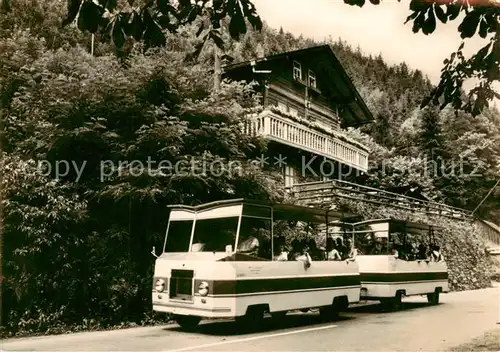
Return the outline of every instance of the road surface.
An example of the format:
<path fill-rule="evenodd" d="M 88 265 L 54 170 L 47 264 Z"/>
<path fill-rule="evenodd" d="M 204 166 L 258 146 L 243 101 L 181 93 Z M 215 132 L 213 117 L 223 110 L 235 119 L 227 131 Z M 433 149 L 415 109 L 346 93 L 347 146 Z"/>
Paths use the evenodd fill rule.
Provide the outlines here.
<path fill-rule="evenodd" d="M 441 303 L 436 306 L 429 306 L 424 297 L 413 297 L 404 299 L 405 306 L 402 311 L 388 313 L 382 312 L 379 305 L 368 305 L 352 308 L 335 321 L 327 323 L 321 322 L 317 313 L 296 313 L 288 315 L 280 325 L 272 325 L 269 320 L 260 332 L 249 334 L 237 333 L 234 324 L 228 321 L 202 322 L 196 332 L 182 332 L 176 324 L 153 327 L 145 327 L 114 331 L 78 333 L 66 335 L 13 339 L 6 340 L 1 343 L 1 349 L 5 351 L 170 351 L 256 351 L 442 351 L 470 340 L 498 326 L 500 288 L 482 290 L 453 293 L 441 295 Z"/>

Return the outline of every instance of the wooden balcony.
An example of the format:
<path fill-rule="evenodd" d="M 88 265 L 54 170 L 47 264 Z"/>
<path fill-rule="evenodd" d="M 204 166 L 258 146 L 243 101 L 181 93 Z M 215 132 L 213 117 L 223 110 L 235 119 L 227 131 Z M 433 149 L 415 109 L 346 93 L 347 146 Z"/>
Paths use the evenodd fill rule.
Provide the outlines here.
<path fill-rule="evenodd" d="M 313 127 L 307 126 L 288 117 L 284 116 L 278 112 L 267 109 L 259 115 L 252 116 L 249 124 L 244 127 L 245 133 L 253 135 L 260 135 L 270 140 L 310 152 L 344 164 L 364 172 L 368 171 L 368 149 L 355 141 L 350 141 L 347 137 L 341 136 L 340 132 L 322 132 Z"/>

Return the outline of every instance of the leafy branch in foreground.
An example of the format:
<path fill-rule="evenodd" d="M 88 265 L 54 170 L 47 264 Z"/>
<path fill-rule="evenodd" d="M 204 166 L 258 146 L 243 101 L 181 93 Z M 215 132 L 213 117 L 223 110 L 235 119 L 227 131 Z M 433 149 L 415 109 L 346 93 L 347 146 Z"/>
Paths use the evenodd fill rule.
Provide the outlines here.
<path fill-rule="evenodd" d="M 490 37 L 490 42 L 467 60 L 463 54 L 464 43 L 463 40 L 457 51 L 451 54 L 450 58 L 445 60 L 438 86 L 423 100 L 421 108 L 431 103 L 441 103 L 441 109 L 450 104 L 457 110 L 461 109 L 476 116 L 485 108 L 489 106 L 489 101 L 496 97 L 500 100 L 500 94 L 495 91 L 494 84 L 500 82 L 500 2 L 493 0 L 441 0 L 437 1 L 423 0 L 411 0 L 409 8 L 412 12 L 406 19 L 405 24 L 413 20 L 413 32 L 417 33 L 421 30 L 427 36 L 435 31 L 438 19 L 443 24 L 456 20 L 460 14 L 464 14 L 462 21 L 458 27 L 458 31 L 462 39 L 471 38 L 477 34 L 484 39 Z M 462 96 L 464 82 L 469 79 L 479 80 L 479 84 L 469 91 L 467 99 Z M 362 7 L 366 0 L 344 0 L 345 3 Z M 376 0 L 369 0 L 373 4 L 377 5 L 382 1 Z"/>
<path fill-rule="evenodd" d="M 163 30 L 175 33 L 180 26 L 194 22 L 199 16 L 208 14 L 211 25 L 214 30 L 220 29 L 222 21 L 229 17 L 229 33 L 233 39 L 237 39 L 247 31 L 246 20 L 256 29 L 260 30 L 262 23 L 256 12 L 255 7 L 250 0 L 202 0 L 198 1 L 184 0 L 145 0 L 141 1 L 131 0 L 124 1 L 112 0 L 68 0 L 68 17 L 63 21 L 63 25 L 67 25 L 77 19 L 78 27 L 83 31 L 103 34 L 103 38 L 112 38 L 114 44 L 119 48 L 123 46 L 125 39 L 131 37 L 138 41 L 144 42 L 147 47 L 165 46 L 165 37 Z M 210 35 L 217 45 L 222 45 L 222 41 L 216 31 L 211 31 Z M 203 23 L 200 28 L 200 34 L 205 28 Z"/>

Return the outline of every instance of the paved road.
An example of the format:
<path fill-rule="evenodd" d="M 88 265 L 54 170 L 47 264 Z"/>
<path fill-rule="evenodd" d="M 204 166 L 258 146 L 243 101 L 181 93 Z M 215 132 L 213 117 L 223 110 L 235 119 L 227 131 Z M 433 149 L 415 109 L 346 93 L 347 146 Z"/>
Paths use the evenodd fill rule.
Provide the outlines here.
<path fill-rule="evenodd" d="M 381 312 L 379 305 L 373 305 L 356 307 L 343 314 L 337 321 L 329 323 L 320 322 L 318 314 L 310 313 L 289 314 L 280 326 L 264 326 L 261 332 L 250 334 L 238 334 L 233 323 L 224 321 L 202 323 L 196 333 L 181 332 L 176 324 L 164 326 L 139 328 L 106 332 L 91 332 L 66 335 L 6 340 L 0 343 L 1 349 L 8 351 L 157 351 L 165 352 L 174 351 L 315 351 L 441 351 L 470 340 L 498 326 L 500 292 L 498 288 L 461 292 L 442 295 L 439 306 L 428 306 L 424 297 L 413 297 L 404 300 L 405 306 L 403 311 L 388 313 Z"/>

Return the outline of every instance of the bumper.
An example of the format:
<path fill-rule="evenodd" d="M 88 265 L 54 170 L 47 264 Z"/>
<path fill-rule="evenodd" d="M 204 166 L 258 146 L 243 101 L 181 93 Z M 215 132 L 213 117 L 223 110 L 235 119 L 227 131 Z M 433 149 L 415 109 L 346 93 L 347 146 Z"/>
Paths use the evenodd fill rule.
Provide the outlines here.
<path fill-rule="evenodd" d="M 234 318 L 234 314 L 230 308 L 206 308 L 190 306 L 191 307 L 184 307 L 176 305 L 172 305 L 164 304 L 160 305 L 155 303 L 153 306 L 153 310 L 158 312 L 162 312 L 171 314 L 182 315 L 189 315 L 198 316 L 206 318 Z"/>
<path fill-rule="evenodd" d="M 198 295 L 193 296 L 192 301 L 181 301 L 170 299 L 168 294 L 155 293 L 154 291 L 152 296 L 153 310 L 155 311 L 173 314 L 198 316 L 208 318 L 230 318 L 235 316 L 235 312 L 233 308 L 234 299 L 228 298 L 224 298 L 202 297 Z"/>

